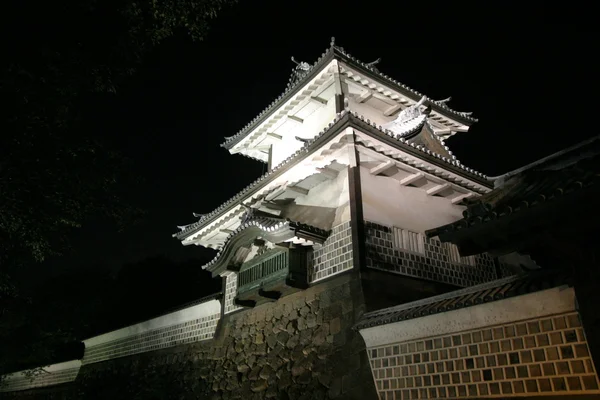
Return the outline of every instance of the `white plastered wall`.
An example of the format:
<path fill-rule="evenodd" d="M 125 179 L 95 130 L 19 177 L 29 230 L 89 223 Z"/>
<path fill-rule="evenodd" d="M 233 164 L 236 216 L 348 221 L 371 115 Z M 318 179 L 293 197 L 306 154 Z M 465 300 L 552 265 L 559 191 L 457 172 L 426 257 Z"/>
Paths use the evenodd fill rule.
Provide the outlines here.
<path fill-rule="evenodd" d="M 389 177 L 371 175 L 368 169 L 361 167 L 361 182 L 364 219 L 373 222 L 388 226 L 394 226 L 423 234 L 426 230 L 454 222 L 462 218 L 463 206 L 454 205 L 446 198 L 427 195 L 425 191 L 415 187 L 401 185 L 399 181 Z"/>
<path fill-rule="evenodd" d="M 403 342 L 421 338 L 436 336 L 476 329 L 557 314 L 575 311 L 575 294 L 573 288 L 565 287 L 558 287 L 529 294 L 477 305 L 460 309 L 409 320 L 397 322 L 359 330 L 368 348 Z"/>

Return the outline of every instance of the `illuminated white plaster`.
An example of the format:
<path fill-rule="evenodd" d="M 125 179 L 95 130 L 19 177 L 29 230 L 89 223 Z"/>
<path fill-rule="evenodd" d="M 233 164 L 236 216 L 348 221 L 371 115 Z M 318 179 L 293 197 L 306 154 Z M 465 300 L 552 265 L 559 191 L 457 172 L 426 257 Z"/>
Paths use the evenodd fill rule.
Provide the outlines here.
<path fill-rule="evenodd" d="M 453 204 L 449 199 L 427 195 L 424 190 L 414 187 L 404 186 L 397 180 L 389 177 L 372 175 L 367 168 L 361 166 L 361 182 L 364 219 L 384 225 L 391 225 L 407 229 L 414 232 L 423 233 L 427 230 L 457 221 L 462 218 L 462 212 L 464 207 Z"/>
<path fill-rule="evenodd" d="M 144 333 L 149 331 L 183 323 L 189 321 L 215 314 L 220 314 L 221 310 L 221 305 L 220 301 L 215 299 L 181 310 L 130 326 L 81 341 L 85 344 L 86 349 L 91 347 L 96 346 L 120 339 Z"/>
<path fill-rule="evenodd" d="M 74 381 L 78 374 L 82 363 L 79 359 L 42 367 L 41 370 L 32 369 L 21 371 L 9 374 L 3 376 L 0 386 L 0 392 L 5 392 L 32 389 L 33 388 L 48 386 Z"/>
<path fill-rule="evenodd" d="M 332 139 L 322 145 L 320 149 L 305 158 L 293 167 L 286 170 L 279 176 L 263 186 L 251 195 L 246 196 L 240 200 L 240 203 L 249 204 L 265 195 L 271 190 L 288 185 L 292 186 L 294 184 L 313 174 L 319 173 L 319 169 L 327 166 L 334 160 L 341 164 L 347 165 L 348 161 L 348 156 L 340 142 L 345 142 L 347 131 L 342 131 Z M 227 235 L 219 233 L 219 229 L 226 225 L 229 230 L 236 230 L 240 223 L 239 217 L 245 212 L 243 206 L 236 206 L 213 221 L 208 224 L 193 235 L 183 240 L 182 244 L 197 244 L 205 246 L 209 243 L 215 248 L 221 248 Z M 210 240 L 217 234 L 219 235 L 217 240 Z M 332 151 L 329 149 L 335 147 Z"/>
<path fill-rule="evenodd" d="M 335 107 L 332 101 L 334 93 L 333 88 L 333 71 L 337 70 L 338 60 L 333 60 L 321 68 L 315 77 L 298 89 L 295 94 L 270 113 L 268 117 L 252 130 L 248 132 L 246 136 L 232 147 L 230 152 L 246 154 L 266 162 L 268 158 L 267 152 L 263 147 L 273 144 L 273 157 L 272 162 L 276 165 L 293 153 L 298 144 L 294 143 L 294 136 L 309 138 L 313 136 L 332 119 L 335 114 Z M 285 143 L 278 143 L 269 138 L 267 133 L 274 133 L 281 136 Z M 290 115 L 304 119 L 303 123 L 298 124 L 288 119 Z M 327 101 L 326 105 L 313 101 L 315 97 Z M 319 111 L 326 108 L 328 111 Z"/>
<path fill-rule="evenodd" d="M 541 317 L 554 314 L 575 311 L 575 296 L 573 288 L 559 287 L 519 296 L 463 308 L 438 314 L 362 329 L 360 332 L 368 348 L 413 340 L 415 339 L 448 334 Z"/>

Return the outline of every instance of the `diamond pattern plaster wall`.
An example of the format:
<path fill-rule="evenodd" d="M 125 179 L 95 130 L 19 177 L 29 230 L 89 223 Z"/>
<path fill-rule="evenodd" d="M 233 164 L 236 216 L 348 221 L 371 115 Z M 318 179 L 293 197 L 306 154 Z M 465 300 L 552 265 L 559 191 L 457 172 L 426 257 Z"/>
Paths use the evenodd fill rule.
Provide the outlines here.
<path fill-rule="evenodd" d="M 449 284 L 466 287 L 497 279 L 493 259 L 486 254 L 476 255 L 474 265 L 460 264 L 451 261 L 451 256 L 449 247 L 443 244 L 437 238 L 429 239 L 422 237 L 424 244 L 424 252 L 422 253 L 400 249 L 394 246 L 394 228 L 367 221 L 365 221 L 367 260 L 367 267 L 420 278 L 427 279 Z"/>
<path fill-rule="evenodd" d="M 183 344 L 191 343 L 213 338 L 220 316 L 220 312 L 192 320 L 162 328 L 152 330 L 136 335 L 125 337 L 124 338 L 86 348 L 83 363 L 88 364 L 139 353 L 147 352 Z"/>
<path fill-rule="evenodd" d="M 416 399 L 501 397 L 527 396 L 550 394 L 555 395 L 600 393 L 598 380 L 577 313 L 569 313 L 551 317 L 529 320 L 477 330 L 473 330 L 445 336 L 432 337 L 370 349 L 368 351 L 375 381 L 381 399 Z"/>
<path fill-rule="evenodd" d="M 223 275 L 223 279 L 226 279 L 224 298 L 224 313 L 227 314 L 238 310 L 242 308 L 234 304 L 234 299 L 237 293 L 237 273 L 233 272 L 226 275 Z"/>
<path fill-rule="evenodd" d="M 0 392 L 18 391 L 54 385 L 70 382 L 75 380 L 79 372 L 81 364 L 77 361 L 78 365 L 75 367 L 52 371 L 45 367 L 45 370 L 31 376 L 27 376 L 20 374 L 16 377 L 9 377 L 0 386 Z"/>
<path fill-rule="evenodd" d="M 309 282 L 315 282 L 350 269 L 353 267 L 353 257 L 350 220 L 333 228 L 329 237 L 320 248 L 315 248 L 313 252 L 313 257 L 309 266 Z"/>

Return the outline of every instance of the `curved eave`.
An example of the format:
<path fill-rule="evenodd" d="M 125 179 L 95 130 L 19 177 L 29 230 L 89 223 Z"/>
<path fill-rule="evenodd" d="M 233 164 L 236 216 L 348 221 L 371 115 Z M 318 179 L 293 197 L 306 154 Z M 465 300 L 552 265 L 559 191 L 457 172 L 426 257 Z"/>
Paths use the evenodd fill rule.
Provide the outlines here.
<path fill-rule="evenodd" d="M 202 220 L 187 226 L 186 229 L 172 235 L 178 239 L 183 240 L 214 221 L 218 217 L 228 212 L 239 205 L 243 199 L 253 195 L 269 182 L 283 174 L 289 169 L 302 161 L 307 156 L 318 149 L 325 142 L 343 129 L 348 121 L 349 117 L 348 112 L 338 113 L 338 114 L 329 125 L 312 139 L 308 141 L 299 149 L 285 160 L 247 186 L 240 192 L 213 211 L 205 216 Z"/>
<path fill-rule="evenodd" d="M 318 75 L 322 68 L 329 64 L 334 58 L 332 48 L 329 48 L 318 58 L 316 63 L 312 66 L 310 71 L 300 80 L 293 85 L 288 87 L 285 91 L 264 110 L 248 124 L 237 133 L 221 144 L 221 146 L 229 150 L 242 140 L 252 131 L 273 115 L 280 107 L 282 105 L 298 93 L 304 86 Z"/>
<path fill-rule="evenodd" d="M 344 128 L 349 126 L 364 130 L 375 138 L 396 147 L 410 155 L 430 162 L 439 167 L 471 181 L 491 189 L 493 184 L 485 175 L 463 165 L 457 161 L 448 159 L 421 146 L 416 146 L 403 138 L 397 139 L 392 131 L 384 130 L 357 113 L 344 110 L 336 116 L 332 122 L 312 139 L 308 141 L 297 151 L 270 171 L 264 174 L 237 194 L 199 221 L 189 225 L 183 230 L 172 235 L 172 236 L 182 241 L 214 221 L 220 216 L 228 212 L 239 205 L 241 201 L 261 190 L 264 185 L 281 175 L 290 168 L 301 162 L 307 156 L 315 151 L 324 143 Z"/>
<path fill-rule="evenodd" d="M 377 82 L 382 85 L 387 86 L 417 103 L 424 95 L 427 99 L 424 105 L 429 105 L 433 110 L 446 117 L 469 126 L 479 121 L 474 117 L 466 116 L 462 113 L 449 108 L 442 105 L 423 94 L 411 88 L 392 78 L 373 69 L 349 54 L 336 47 L 335 54 L 338 58 L 338 60 L 346 62 L 351 66 L 360 72 L 370 76 Z"/>
<path fill-rule="evenodd" d="M 531 213 L 537 213 L 549 212 L 548 209 L 555 203 L 566 202 L 570 196 L 579 197 L 584 197 L 588 191 L 595 189 L 598 190 L 597 186 L 590 184 L 584 187 L 577 184 L 558 191 L 544 195 L 540 195 L 529 201 L 522 200 L 513 205 L 507 204 L 497 208 L 489 206 L 487 211 L 478 215 L 468 216 L 458 221 L 426 231 L 425 234 L 429 238 L 438 236 L 443 241 L 453 241 L 460 237 L 466 236 L 471 229 L 477 229 L 488 224 L 497 223 L 508 223 L 508 221 L 517 219 L 527 211 Z M 486 208 L 486 203 L 478 199 L 476 204 L 482 208 Z M 469 208 L 465 212 L 468 215 Z"/>
<path fill-rule="evenodd" d="M 229 234 L 223 247 L 211 261 L 201 267 L 211 272 L 215 277 L 227 269 L 229 262 L 239 247 L 252 243 L 256 238 L 260 237 L 272 243 L 279 244 L 295 237 L 302 238 L 316 242 L 323 243 L 329 235 L 329 231 L 322 230 L 317 228 L 295 222 L 282 220 L 278 221 L 273 220 L 264 223 L 259 219 L 249 221 L 243 224 L 233 232 Z"/>
<path fill-rule="evenodd" d="M 427 161 L 434 165 L 481 185 L 489 189 L 493 188 L 493 182 L 485 175 L 461 164 L 454 156 L 450 159 L 431 151 L 420 145 L 416 145 L 403 137 L 397 137 L 395 133 L 373 123 L 357 113 L 351 112 L 352 122 L 350 125 L 372 134 L 372 136 L 405 152 L 410 155 Z M 441 141 L 442 145 L 445 142 Z"/>
<path fill-rule="evenodd" d="M 505 299 L 556 287 L 571 284 L 572 279 L 567 271 L 542 270 L 513 276 L 471 287 L 385 309 L 367 313 L 362 318 L 354 327 L 355 331 L 423 317 Z"/>
<path fill-rule="evenodd" d="M 309 82 L 317 76 L 325 66 L 335 59 L 345 62 L 352 67 L 372 78 L 380 84 L 387 86 L 417 103 L 424 95 L 418 91 L 414 90 L 384 74 L 381 73 L 347 53 L 339 47 L 334 46 L 327 49 L 317 60 L 307 75 L 300 80 L 295 84 L 289 87 L 263 111 L 248 124 L 234 135 L 220 145 L 229 150 L 245 138 L 251 132 L 269 118 L 286 102 L 294 96 Z M 427 97 L 426 105 L 430 105 L 433 110 L 446 117 L 469 126 L 478 121 L 477 119 L 467 116 L 460 112 L 451 109 Z M 249 158 L 258 159 L 253 157 Z"/>

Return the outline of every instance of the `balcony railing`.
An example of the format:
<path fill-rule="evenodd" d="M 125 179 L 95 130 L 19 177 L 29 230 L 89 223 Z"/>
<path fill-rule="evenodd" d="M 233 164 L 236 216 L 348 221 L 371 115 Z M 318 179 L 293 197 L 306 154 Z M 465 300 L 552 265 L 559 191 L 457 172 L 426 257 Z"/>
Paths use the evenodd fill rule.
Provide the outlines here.
<path fill-rule="evenodd" d="M 299 282 L 306 281 L 307 262 L 307 252 L 301 249 L 276 249 L 268 252 L 243 264 L 238 275 L 238 293 L 246 292 L 258 288 L 267 286 L 275 281 L 288 282 Z"/>

